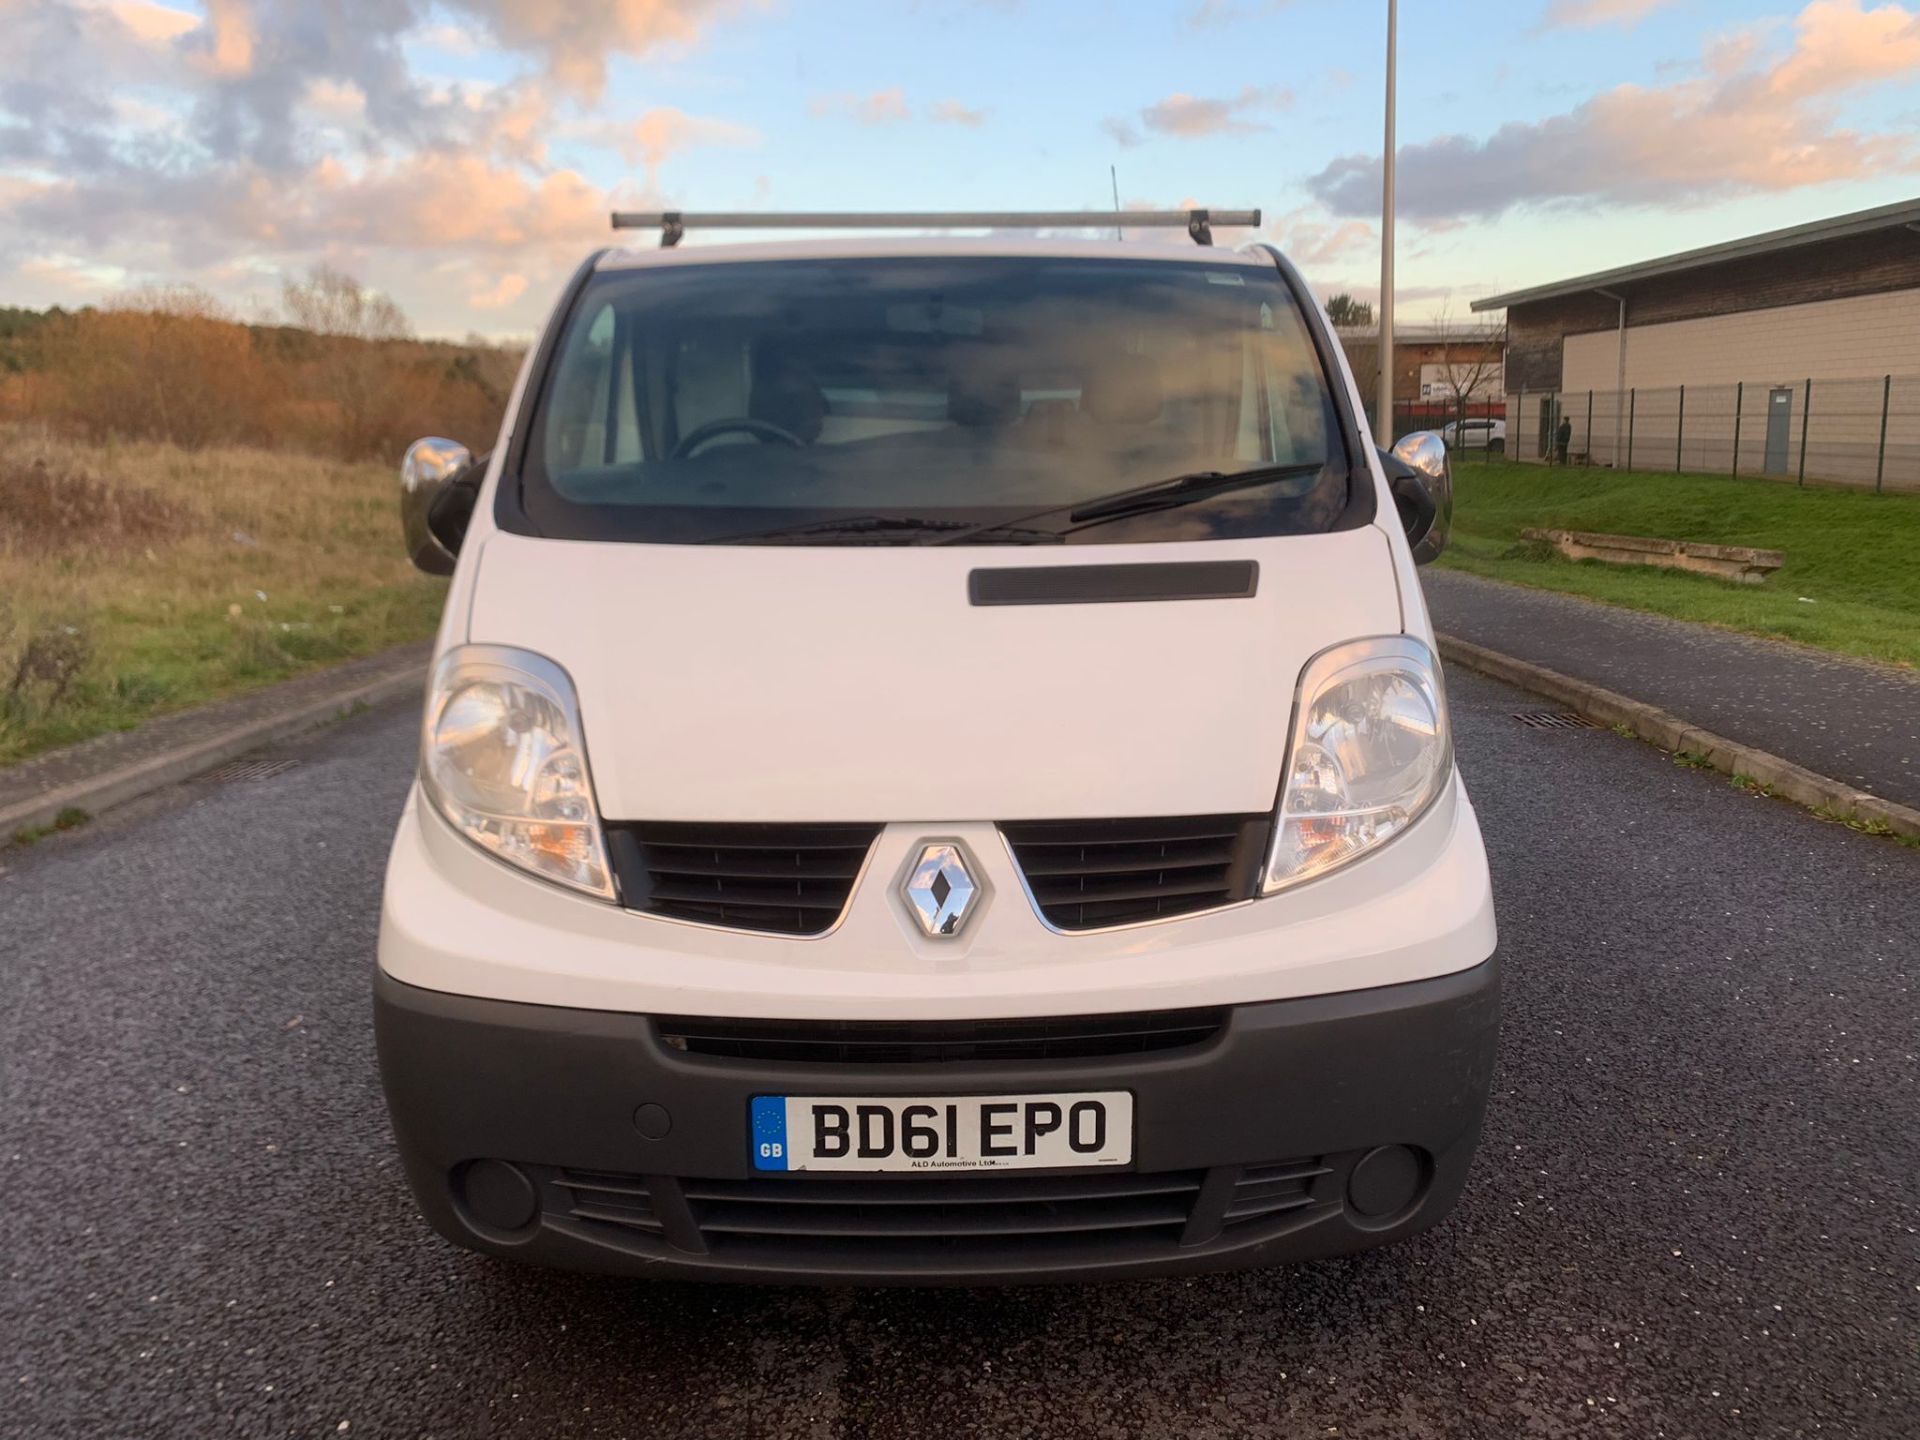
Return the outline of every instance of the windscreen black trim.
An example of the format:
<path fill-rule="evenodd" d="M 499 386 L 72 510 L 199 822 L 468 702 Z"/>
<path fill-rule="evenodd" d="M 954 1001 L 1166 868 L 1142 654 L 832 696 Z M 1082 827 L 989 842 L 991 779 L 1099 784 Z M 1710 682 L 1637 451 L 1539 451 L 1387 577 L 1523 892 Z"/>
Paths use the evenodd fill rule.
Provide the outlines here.
<path fill-rule="evenodd" d="M 533 523 L 524 502 L 524 463 L 540 400 L 547 388 L 547 379 L 560 343 L 581 294 L 612 247 L 603 247 L 592 252 L 570 277 L 539 339 L 520 398 L 520 409 L 510 432 L 509 446 L 495 495 L 494 516 L 498 528 L 518 535 L 539 536 L 541 532 Z"/>
<path fill-rule="evenodd" d="M 1321 366 L 1347 458 L 1348 506 L 1341 519 L 1328 533 L 1363 527 L 1375 521 L 1378 505 L 1372 469 L 1367 459 L 1369 447 L 1366 429 L 1355 414 L 1344 379 L 1336 342 L 1323 324 L 1320 307 L 1291 261 L 1273 243 L 1255 242 L 1244 249 L 1267 254 L 1297 304 Z"/>
<path fill-rule="evenodd" d="M 976 606 L 1124 603 L 1253 598 L 1257 591 L 1258 564 L 1251 560 L 1094 565 L 1013 567 L 972 570 L 968 581 L 969 603 Z"/>

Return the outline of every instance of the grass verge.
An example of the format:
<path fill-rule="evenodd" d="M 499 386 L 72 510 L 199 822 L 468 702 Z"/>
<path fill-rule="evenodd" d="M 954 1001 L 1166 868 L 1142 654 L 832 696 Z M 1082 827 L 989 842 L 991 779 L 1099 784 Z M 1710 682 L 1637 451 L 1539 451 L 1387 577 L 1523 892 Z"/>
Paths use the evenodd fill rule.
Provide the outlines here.
<path fill-rule="evenodd" d="M 58 439 L 31 427 L 0 427 L 0 765 L 182 708 L 431 634 L 443 602 L 445 583 L 416 574 L 401 552 L 392 468 L 237 447 L 188 451 L 159 443 L 93 444 Z"/>
<path fill-rule="evenodd" d="M 1452 542 L 1442 564 L 1467 572 L 1906 666 L 1920 663 L 1920 496 L 1796 486 L 1775 481 L 1704 475 L 1649 474 L 1465 461 L 1456 467 L 1456 510 Z M 1520 540 L 1520 530 L 1531 525 L 1779 549 L 1785 565 L 1762 585 L 1746 586 L 1681 572 L 1565 560 L 1547 547 Z"/>

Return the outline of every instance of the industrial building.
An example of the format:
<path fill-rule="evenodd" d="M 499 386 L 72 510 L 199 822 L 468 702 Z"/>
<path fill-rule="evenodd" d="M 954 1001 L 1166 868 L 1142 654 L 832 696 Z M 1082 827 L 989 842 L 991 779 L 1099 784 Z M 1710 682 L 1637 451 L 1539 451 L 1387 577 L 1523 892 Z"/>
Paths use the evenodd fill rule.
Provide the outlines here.
<path fill-rule="evenodd" d="M 1561 418 L 1571 423 L 1571 460 L 1635 467 L 1766 474 L 1920 489 L 1920 198 L 1478 300 L 1475 312 L 1506 311 L 1508 333 L 1505 378 L 1511 452 L 1520 458 L 1547 458 Z"/>

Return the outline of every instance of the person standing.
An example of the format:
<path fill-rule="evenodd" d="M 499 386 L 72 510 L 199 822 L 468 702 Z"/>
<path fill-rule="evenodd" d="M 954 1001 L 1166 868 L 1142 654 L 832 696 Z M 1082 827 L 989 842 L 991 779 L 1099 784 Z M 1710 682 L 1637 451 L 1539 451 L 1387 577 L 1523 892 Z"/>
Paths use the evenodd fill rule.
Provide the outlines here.
<path fill-rule="evenodd" d="M 1572 429 L 1570 417 L 1563 415 L 1555 432 L 1554 455 L 1554 463 L 1565 467 L 1569 462 L 1569 452 Z"/>

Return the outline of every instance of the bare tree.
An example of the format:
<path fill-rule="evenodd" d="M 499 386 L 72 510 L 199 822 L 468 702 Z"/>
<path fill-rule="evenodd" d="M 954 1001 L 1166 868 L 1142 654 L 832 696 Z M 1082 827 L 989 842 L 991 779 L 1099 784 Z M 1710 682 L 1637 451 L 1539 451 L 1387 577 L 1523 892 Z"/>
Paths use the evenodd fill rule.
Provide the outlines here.
<path fill-rule="evenodd" d="M 1436 317 L 1435 330 L 1441 353 L 1441 363 L 1451 396 L 1462 404 L 1489 401 L 1501 392 L 1507 329 L 1504 319 L 1462 320 L 1443 307 Z"/>
<path fill-rule="evenodd" d="M 410 338 L 412 329 L 403 311 L 389 296 L 368 287 L 346 273 L 323 264 L 311 269 L 304 280 L 288 280 L 283 287 L 283 304 L 292 324 L 317 334 L 374 342 Z"/>
<path fill-rule="evenodd" d="M 389 297 L 366 286 L 350 275 L 322 264 L 312 269 L 304 280 L 290 280 L 283 286 L 283 305 L 293 324 L 322 338 L 316 372 L 321 398 L 331 406 L 335 453 L 358 455 L 374 452 L 384 440 L 384 417 L 391 407 L 397 364 L 395 343 L 411 338 L 411 327 L 400 307 Z"/>
<path fill-rule="evenodd" d="M 1465 419 L 1470 405 L 1491 403 L 1504 397 L 1504 370 L 1507 329 L 1504 318 L 1462 319 L 1445 306 L 1437 314 L 1433 328 L 1440 351 L 1440 364 L 1448 392 L 1446 399 L 1452 404 L 1457 419 Z"/>

